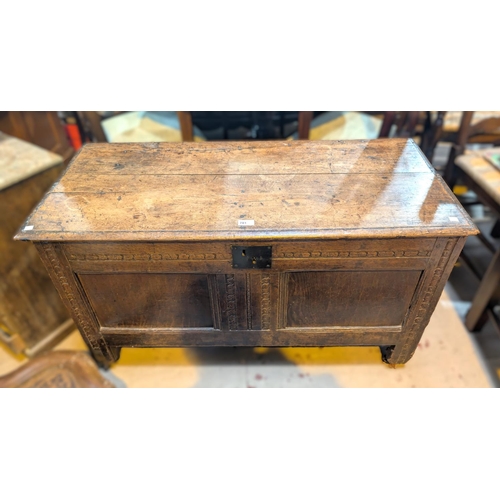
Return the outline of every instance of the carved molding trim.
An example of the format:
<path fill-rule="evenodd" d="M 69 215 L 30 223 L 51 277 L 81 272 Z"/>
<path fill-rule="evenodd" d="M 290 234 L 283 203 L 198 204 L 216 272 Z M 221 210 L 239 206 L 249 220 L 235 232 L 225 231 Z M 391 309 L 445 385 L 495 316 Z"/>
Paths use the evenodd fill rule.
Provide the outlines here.
<path fill-rule="evenodd" d="M 288 285 L 290 276 L 288 272 L 279 273 L 278 281 L 279 279 L 278 291 L 278 300 L 277 323 L 277 328 L 282 329 L 286 328 L 287 322 L 288 293 Z"/>
<path fill-rule="evenodd" d="M 445 247 L 438 263 L 432 274 L 431 280 L 427 286 L 418 305 L 418 309 L 411 325 L 408 329 L 408 334 L 400 353 L 397 359 L 406 359 L 410 349 L 416 338 L 426 326 L 425 319 L 429 320 L 428 310 L 432 299 L 434 298 L 436 289 L 442 276 L 456 242 L 454 239 L 449 239 Z"/>
<path fill-rule="evenodd" d="M 270 330 L 271 305 L 271 300 L 270 294 L 271 290 L 270 283 L 270 276 L 262 276 L 261 279 L 261 330 Z"/>
<path fill-rule="evenodd" d="M 234 274 L 225 274 L 226 298 L 226 310 L 228 321 L 228 326 L 229 330 L 237 330 L 238 328 L 237 314 L 236 303 L 236 298 L 235 281 Z"/>
<path fill-rule="evenodd" d="M 128 254 L 124 253 L 110 254 L 99 254 L 93 253 L 87 254 L 75 253 L 71 253 L 67 255 L 68 261 L 149 261 L 172 260 L 206 261 L 207 260 L 230 260 L 232 256 L 228 254 L 212 253 L 199 253 L 195 254 L 175 253 L 150 253 Z M 429 257 L 432 251 L 404 250 L 395 250 L 393 251 L 349 251 L 281 252 L 274 257 L 277 258 L 367 258 L 413 257 Z"/>
<path fill-rule="evenodd" d="M 246 292 L 245 297 L 245 301 L 247 320 L 247 329 L 252 331 L 252 286 L 252 282 L 251 275 L 247 273 L 245 276 L 245 290 Z"/>
<path fill-rule="evenodd" d="M 226 260 L 231 258 L 229 254 L 228 255 L 212 253 L 189 254 L 179 253 L 163 253 L 165 254 L 153 253 L 127 254 L 123 253 L 117 254 L 98 254 L 94 253 L 88 254 L 81 254 L 71 253 L 66 257 L 71 261 L 111 261 L 148 261 L 171 260 L 189 260 L 193 261 L 216 260 Z"/>
<path fill-rule="evenodd" d="M 84 334 L 91 348 L 97 351 L 101 351 L 101 348 L 95 337 L 98 333 L 89 322 L 86 317 L 86 315 L 80 308 L 79 300 L 74 296 L 71 284 L 69 283 L 65 274 L 60 264 L 60 262 L 52 244 L 48 243 L 41 243 L 41 247 L 44 251 L 47 258 L 57 278 L 59 284 L 70 306 L 70 308 L 76 317 L 77 323 Z"/>
<path fill-rule="evenodd" d="M 428 257 L 431 255 L 431 251 L 406 250 L 397 250 L 393 251 L 346 251 L 304 252 L 281 252 L 277 254 L 275 258 L 358 258 L 362 257 L 373 258 L 402 257 Z"/>

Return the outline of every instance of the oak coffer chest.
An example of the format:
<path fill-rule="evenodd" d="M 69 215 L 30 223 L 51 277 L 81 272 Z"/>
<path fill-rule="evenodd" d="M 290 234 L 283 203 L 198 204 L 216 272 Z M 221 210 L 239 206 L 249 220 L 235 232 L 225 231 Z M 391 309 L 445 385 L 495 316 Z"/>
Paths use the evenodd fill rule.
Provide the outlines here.
<path fill-rule="evenodd" d="M 384 360 L 392 364 L 407 362 L 413 354 L 467 236 L 477 232 L 472 221 L 411 139 L 385 139 L 368 141 L 330 141 L 86 144 L 17 234 L 16 239 L 33 241 L 53 280 L 96 360 L 104 366 L 118 359 L 121 347 L 209 346 L 303 346 L 380 345 Z"/>

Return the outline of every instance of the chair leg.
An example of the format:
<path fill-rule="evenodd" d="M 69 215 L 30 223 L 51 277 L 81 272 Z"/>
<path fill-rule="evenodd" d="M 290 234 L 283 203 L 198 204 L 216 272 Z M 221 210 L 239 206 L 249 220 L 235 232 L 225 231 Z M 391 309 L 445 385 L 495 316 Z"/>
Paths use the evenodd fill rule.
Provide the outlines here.
<path fill-rule="evenodd" d="M 500 236 L 500 219 L 497 219 L 490 233 L 490 235 L 494 238 L 499 238 Z"/>
<path fill-rule="evenodd" d="M 192 118 L 191 112 L 182 111 L 178 111 L 177 114 L 180 126 L 181 132 L 182 141 L 187 142 L 192 142 L 194 139 L 193 129 Z"/>
<path fill-rule="evenodd" d="M 432 122 L 431 112 L 426 112 L 427 114 L 424 130 L 422 136 L 422 144 L 421 148 L 424 154 L 431 163 L 432 163 L 434 152 L 437 145 L 441 137 L 445 113 L 447 112 L 439 111 L 434 122 Z"/>
<path fill-rule="evenodd" d="M 391 128 L 396 118 L 396 112 L 394 111 L 385 111 L 384 114 L 383 122 L 379 133 L 379 138 L 388 138 L 390 133 Z"/>
<path fill-rule="evenodd" d="M 500 283 L 500 249 L 495 254 L 486 272 L 474 297 L 471 307 L 468 312 L 465 319 L 465 324 L 469 331 L 479 331 L 484 325 L 487 320 L 487 309 L 490 305 Z"/>
<path fill-rule="evenodd" d="M 457 179 L 458 175 L 457 168 L 455 164 L 455 158 L 463 153 L 463 148 L 457 147 L 456 145 L 452 145 L 446 166 L 444 167 L 443 177 L 446 183 L 452 191 Z"/>
<path fill-rule="evenodd" d="M 469 133 L 473 115 L 474 112 L 464 110 L 457 135 L 456 141 L 452 146 L 443 176 L 445 181 L 452 190 L 457 180 L 457 169 L 455 165 L 455 158 L 464 153 Z"/>
<path fill-rule="evenodd" d="M 309 139 L 310 129 L 311 122 L 313 118 L 313 112 L 309 111 L 299 111 L 298 118 L 298 140 L 305 140 Z"/>

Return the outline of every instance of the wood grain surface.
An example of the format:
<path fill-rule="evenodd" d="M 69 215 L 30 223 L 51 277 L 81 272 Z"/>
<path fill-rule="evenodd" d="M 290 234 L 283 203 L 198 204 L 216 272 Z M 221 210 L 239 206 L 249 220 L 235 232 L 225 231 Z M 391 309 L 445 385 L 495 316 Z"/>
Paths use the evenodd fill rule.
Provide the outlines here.
<path fill-rule="evenodd" d="M 194 143 L 104 144 L 91 144 L 84 146 L 59 183 L 53 188 L 26 223 L 31 230 L 21 230 L 16 238 L 38 241 L 117 241 L 182 241 L 225 240 L 237 238 L 356 238 L 425 236 L 439 231 L 442 236 L 468 235 L 475 232 L 474 225 L 439 176 L 434 172 L 412 140 L 400 139 L 382 139 L 370 141 L 317 141 L 234 143 L 208 143 L 202 146 Z M 253 226 L 238 227 L 239 219 L 255 221 Z"/>

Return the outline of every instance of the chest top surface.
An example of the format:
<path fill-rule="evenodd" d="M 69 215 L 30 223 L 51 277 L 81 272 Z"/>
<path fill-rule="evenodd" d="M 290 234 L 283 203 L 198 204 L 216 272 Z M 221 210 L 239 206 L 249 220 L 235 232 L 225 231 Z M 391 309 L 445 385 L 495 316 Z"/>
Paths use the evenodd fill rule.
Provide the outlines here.
<path fill-rule="evenodd" d="M 61 178 L 50 190 L 17 234 L 16 239 L 39 241 L 195 241 L 242 239 L 376 238 L 436 236 L 466 236 L 477 232 L 471 219 L 411 139 L 384 139 L 367 141 L 306 141 L 250 142 L 88 144 L 81 149 Z M 253 225 L 240 226 L 239 220 L 253 221 Z"/>

